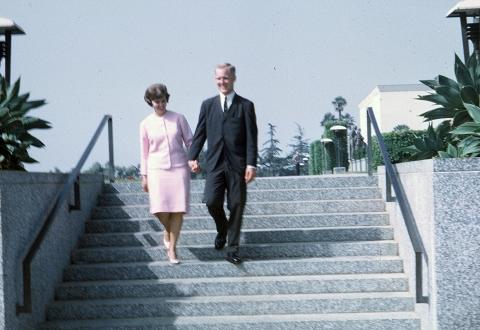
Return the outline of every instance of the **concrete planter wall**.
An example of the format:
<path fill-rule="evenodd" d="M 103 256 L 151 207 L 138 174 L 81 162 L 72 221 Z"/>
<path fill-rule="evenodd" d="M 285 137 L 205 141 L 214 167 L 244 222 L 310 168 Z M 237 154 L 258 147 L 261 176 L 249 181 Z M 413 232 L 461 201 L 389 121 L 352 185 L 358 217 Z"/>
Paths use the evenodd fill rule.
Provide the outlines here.
<path fill-rule="evenodd" d="M 81 194 L 81 210 L 68 212 L 67 205 L 63 205 L 32 264 L 32 289 L 33 313 L 16 315 L 16 304 L 22 301 L 22 275 L 21 266 L 23 258 L 41 225 L 39 221 L 42 213 L 58 190 L 67 181 L 67 175 L 63 174 L 33 173 L 6 171 L 0 171 L 0 254 L 1 258 L 0 269 L 0 329 L 34 329 L 45 319 L 45 305 L 53 300 L 54 290 L 55 285 L 61 280 L 64 267 L 69 263 L 70 253 L 84 230 L 84 222 L 89 216 L 92 208 L 102 187 L 103 179 L 101 175 L 82 175 L 80 180 Z"/>
<path fill-rule="evenodd" d="M 480 329 L 480 157 L 469 159 L 436 159 L 404 163 L 395 166 L 413 213 L 429 257 L 427 283 L 430 299 L 428 311 L 427 329 L 449 330 L 454 329 Z M 389 203 L 388 207 L 391 212 L 391 219 L 396 228 L 397 239 L 402 241 L 400 253 L 406 258 L 406 271 L 414 276 L 414 256 L 399 208 L 396 203 Z M 384 167 L 378 167 L 379 181 L 384 190 Z M 415 280 L 412 275 L 411 287 L 414 291 Z"/>

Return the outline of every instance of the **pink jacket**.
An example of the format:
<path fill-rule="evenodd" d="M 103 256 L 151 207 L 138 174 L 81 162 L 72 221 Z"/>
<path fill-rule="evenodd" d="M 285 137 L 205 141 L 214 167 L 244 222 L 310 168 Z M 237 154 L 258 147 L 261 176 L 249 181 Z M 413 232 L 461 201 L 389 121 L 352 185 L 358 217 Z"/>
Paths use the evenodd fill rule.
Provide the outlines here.
<path fill-rule="evenodd" d="M 171 111 L 167 111 L 163 116 L 159 116 L 155 113 L 149 114 L 140 124 L 140 152 L 141 156 L 140 167 L 140 175 L 147 175 L 148 169 L 168 169 L 178 167 L 187 166 L 187 158 L 184 144 L 188 149 L 192 142 L 192 132 L 185 117 L 181 114 Z"/>

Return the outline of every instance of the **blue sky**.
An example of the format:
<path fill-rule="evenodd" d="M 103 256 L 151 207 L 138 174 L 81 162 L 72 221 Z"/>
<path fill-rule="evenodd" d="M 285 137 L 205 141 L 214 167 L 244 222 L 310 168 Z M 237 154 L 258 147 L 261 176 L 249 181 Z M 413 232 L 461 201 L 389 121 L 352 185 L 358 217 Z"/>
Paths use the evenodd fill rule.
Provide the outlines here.
<path fill-rule="evenodd" d="M 454 52 L 461 54 L 459 19 L 445 18 L 445 14 L 458 1 L 444 0 L 322 0 L 273 1 L 165 0 L 113 1 L 100 0 L 2 0 L 0 16 L 13 19 L 27 34 L 13 38 L 12 78 L 22 77 L 22 92 L 30 91 L 33 99 L 45 98 L 49 104 L 31 113 L 51 122 L 53 129 L 34 132 L 46 145 L 44 149 L 32 150 L 31 155 L 41 163 L 27 166 L 30 171 L 69 170 L 75 165 L 104 114 L 113 114 L 116 164 L 125 166 L 139 163 L 138 123 L 152 111 L 142 99 L 147 86 L 155 82 L 163 82 L 168 86 L 171 97 L 168 109 L 185 114 L 194 131 L 202 100 L 217 93 L 213 79 L 214 68 L 217 63 L 230 62 L 237 66 L 236 92 L 255 102 L 259 129 L 259 145 L 266 141 L 268 122 L 276 125 L 279 139 L 285 152 L 296 130 L 295 122 L 300 124 L 311 141 L 319 138 L 322 132 L 319 124 L 325 113 L 334 110 L 331 101 L 340 94 L 349 102 L 345 110 L 357 118 L 358 104 L 376 85 L 417 83 L 420 79 L 430 79 L 439 74 L 453 76 Z M 108 156 L 105 133 L 87 163 L 87 167 L 95 161 L 105 162 Z"/>

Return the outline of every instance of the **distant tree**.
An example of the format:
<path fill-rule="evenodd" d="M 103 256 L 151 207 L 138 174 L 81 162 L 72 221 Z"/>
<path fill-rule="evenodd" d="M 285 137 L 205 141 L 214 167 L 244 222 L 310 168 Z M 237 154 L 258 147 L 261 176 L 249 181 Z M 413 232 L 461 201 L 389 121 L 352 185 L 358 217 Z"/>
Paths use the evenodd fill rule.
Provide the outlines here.
<path fill-rule="evenodd" d="M 104 172 L 104 167 L 99 162 L 95 162 L 87 169 L 82 172 L 92 174 L 100 173 L 103 174 Z"/>
<path fill-rule="evenodd" d="M 349 129 L 352 129 L 355 124 L 355 120 L 354 119 L 349 113 L 345 113 L 340 121 L 345 126 Z"/>
<path fill-rule="evenodd" d="M 53 171 L 50 171 L 50 173 L 60 174 L 63 173 L 58 167 L 54 167 Z"/>
<path fill-rule="evenodd" d="M 264 148 L 261 150 L 260 159 L 260 171 L 270 176 L 280 175 L 280 170 L 283 165 L 283 161 L 281 156 L 282 149 L 279 147 L 280 141 L 275 137 L 276 133 L 276 127 L 270 123 L 268 123 L 269 128 L 267 133 L 269 137 L 267 141 L 263 143 Z"/>
<path fill-rule="evenodd" d="M 344 111 L 344 108 L 347 104 L 347 102 L 345 98 L 341 96 L 337 96 L 332 103 L 335 109 L 339 114 L 339 118 L 341 121 L 342 117 L 342 111 Z"/>
<path fill-rule="evenodd" d="M 400 125 L 396 125 L 393 129 L 394 132 L 397 132 L 410 130 L 410 127 L 408 125 L 402 124 L 398 124 Z"/>
<path fill-rule="evenodd" d="M 291 164 L 293 164 L 296 168 L 296 174 L 301 174 L 298 172 L 304 173 L 304 174 L 308 172 L 308 167 L 306 162 L 309 158 L 309 140 L 305 139 L 305 135 L 304 130 L 299 124 L 295 122 L 295 124 L 297 127 L 297 134 L 292 137 L 293 143 L 288 145 L 291 147 L 291 151 L 287 158 Z"/>
<path fill-rule="evenodd" d="M 133 180 L 131 179 L 137 179 L 139 176 L 139 166 L 129 165 L 131 166 L 115 166 L 115 176 L 118 178 Z M 104 169 L 108 169 L 108 163 L 104 164 Z"/>
<path fill-rule="evenodd" d="M 325 114 L 324 117 L 320 123 L 320 125 L 325 127 L 325 125 L 327 122 L 336 121 L 337 119 L 335 115 L 333 113 L 329 112 Z"/>

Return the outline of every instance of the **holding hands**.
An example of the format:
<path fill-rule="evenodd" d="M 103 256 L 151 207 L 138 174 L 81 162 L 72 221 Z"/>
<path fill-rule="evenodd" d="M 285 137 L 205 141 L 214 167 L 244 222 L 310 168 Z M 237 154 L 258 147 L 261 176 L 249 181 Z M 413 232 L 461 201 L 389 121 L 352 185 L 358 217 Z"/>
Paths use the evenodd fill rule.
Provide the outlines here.
<path fill-rule="evenodd" d="M 142 175 L 142 181 L 141 183 L 142 189 L 144 192 L 148 192 L 148 182 L 147 177 L 146 175 Z"/>
<path fill-rule="evenodd" d="M 188 163 L 189 167 L 190 165 L 191 172 L 196 173 L 200 173 L 201 171 L 201 169 L 199 164 L 197 160 L 189 160 Z"/>

